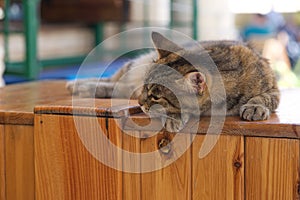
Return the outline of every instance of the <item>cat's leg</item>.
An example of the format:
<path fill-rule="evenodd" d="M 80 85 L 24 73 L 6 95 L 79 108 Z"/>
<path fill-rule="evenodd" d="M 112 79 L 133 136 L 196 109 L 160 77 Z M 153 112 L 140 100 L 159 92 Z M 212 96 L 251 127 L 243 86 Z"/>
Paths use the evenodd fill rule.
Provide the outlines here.
<path fill-rule="evenodd" d="M 77 88 L 77 94 L 81 97 L 86 97 L 103 98 L 111 98 L 114 89 L 115 83 L 113 82 L 106 82 L 90 81 L 92 82 L 87 82 L 80 84 Z"/>
<path fill-rule="evenodd" d="M 109 81 L 112 82 L 118 82 L 122 77 L 126 75 L 126 73 L 130 70 L 133 65 L 134 62 L 132 61 L 128 61 L 130 62 L 126 62 L 115 74 L 114 73 L 110 79 L 109 77 Z"/>
<path fill-rule="evenodd" d="M 68 81 L 66 85 L 67 90 L 69 90 L 71 94 L 76 95 L 78 95 L 82 97 L 94 97 L 96 96 L 98 98 L 111 97 L 111 93 L 116 82 L 118 82 L 123 75 L 128 71 L 132 64 L 132 62 L 128 62 L 123 66 L 114 74 L 109 78 L 97 78 L 79 79 L 72 81 Z M 94 89 L 97 88 L 96 90 Z"/>
<path fill-rule="evenodd" d="M 188 121 L 190 117 L 189 114 L 185 114 L 184 113 L 180 114 L 168 114 L 168 117 L 166 118 L 165 125 L 165 129 L 169 132 L 178 132 L 183 129 L 186 124 Z"/>
<path fill-rule="evenodd" d="M 78 88 L 82 85 L 86 83 L 96 82 L 94 83 L 98 82 L 99 79 L 95 78 L 89 78 L 85 79 L 78 79 L 70 81 L 69 80 L 66 84 L 66 87 L 69 92 L 74 95 L 78 95 Z"/>
<path fill-rule="evenodd" d="M 265 120 L 269 118 L 271 112 L 275 111 L 275 110 L 278 106 L 279 103 L 280 93 L 277 88 L 268 91 L 264 93 L 254 97 L 249 100 L 246 104 L 241 106 L 240 111 L 240 116 L 242 119 L 250 121 Z"/>
<path fill-rule="evenodd" d="M 114 82 L 87 82 L 82 84 L 77 88 L 79 97 L 84 97 L 105 98 L 135 98 L 136 96 L 134 90 L 130 87 L 131 85 L 127 83 L 121 82 L 116 83 Z"/>

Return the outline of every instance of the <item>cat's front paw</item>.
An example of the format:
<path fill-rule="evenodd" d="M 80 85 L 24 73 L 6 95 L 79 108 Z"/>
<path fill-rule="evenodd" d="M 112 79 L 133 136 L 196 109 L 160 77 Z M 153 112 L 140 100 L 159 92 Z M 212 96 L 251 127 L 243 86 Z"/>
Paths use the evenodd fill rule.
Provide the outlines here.
<path fill-rule="evenodd" d="M 167 118 L 165 124 L 165 129 L 169 132 L 178 132 L 183 129 L 188 121 L 189 117 L 188 115 L 184 115 L 181 117 L 177 115 L 175 117 L 173 114 L 171 118 Z"/>
<path fill-rule="evenodd" d="M 270 112 L 268 108 L 263 105 L 257 104 L 244 104 L 240 109 L 240 117 L 245 120 L 252 121 L 265 120 L 269 118 Z"/>

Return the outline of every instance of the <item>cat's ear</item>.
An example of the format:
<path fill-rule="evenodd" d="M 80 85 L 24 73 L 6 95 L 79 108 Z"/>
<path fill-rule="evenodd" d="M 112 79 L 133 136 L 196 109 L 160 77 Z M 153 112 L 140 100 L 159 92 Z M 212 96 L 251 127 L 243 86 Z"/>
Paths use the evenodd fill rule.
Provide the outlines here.
<path fill-rule="evenodd" d="M 191 72 L 187 74 L 183 77 L 183 78 L 176 81 L 177 84 L 183 86 L 185 90 L 191 93 L 196 94 L 203 94 L 203 93 L 206 89 L 207 88 L 205 75 L 200 72 Z"/>
<path fill-rule="evenodd" d="M 175 52 L 184 49 L 173 42 L 166 38 L 164 36 L 157 32 L 152 32 L 152 39 L 154 46 L 156 49 L 158 53 L 159 58 L 163 58 L 169 55 L 170 53 Z"/>

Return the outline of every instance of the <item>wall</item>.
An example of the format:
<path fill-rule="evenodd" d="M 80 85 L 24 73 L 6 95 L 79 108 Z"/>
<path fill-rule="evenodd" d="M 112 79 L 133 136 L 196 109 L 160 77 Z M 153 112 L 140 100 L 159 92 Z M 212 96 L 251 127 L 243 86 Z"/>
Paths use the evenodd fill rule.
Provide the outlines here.
<path fill-rule="evenodd" d="M 229 7 L 229 0 L 221 0 L 223 1 L 215 0 L 200 0 L 198 5 L 199 7 L 199 38 L 202 40 L 228 39 L 232 39 L 236 38 L 235 24 L 234 23 L 235 19 L 234 14 L 230 12 Z"/>

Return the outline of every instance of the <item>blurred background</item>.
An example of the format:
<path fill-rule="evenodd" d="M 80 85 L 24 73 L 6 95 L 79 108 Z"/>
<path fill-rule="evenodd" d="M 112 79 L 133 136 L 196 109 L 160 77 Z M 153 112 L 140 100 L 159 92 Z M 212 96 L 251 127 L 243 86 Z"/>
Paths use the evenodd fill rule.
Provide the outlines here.
<path fill-rule="evenodd" d="M 270 62 L 277 75 L 280 87 L 300 87 L 300 0 L 294 0 L 152 0 L 29 0 L 0 0 L 0 85 L 17 83 L 31 80 L 48 79 L 71 79 L 75 77 L 80 64 L 91 50 L 105 39 L 116 34 L 133 28 L 154 26 L 174 29 L 188 35 L 195 40 L 207 40 L 230 39 L 251 42 Z M 128 48 L 134 43 L 143 44 L 144 36 L 136 36 L 134 40 L 125 38 L 107 46 L 107 52 L 111 54 L 120 50 Z M 105 76 L 109 76 L 121 66 L 123 62 L 116 62 L 113 70 Z M 95 70 L 100 66 L 91 66 L 91 73 Z"/>

